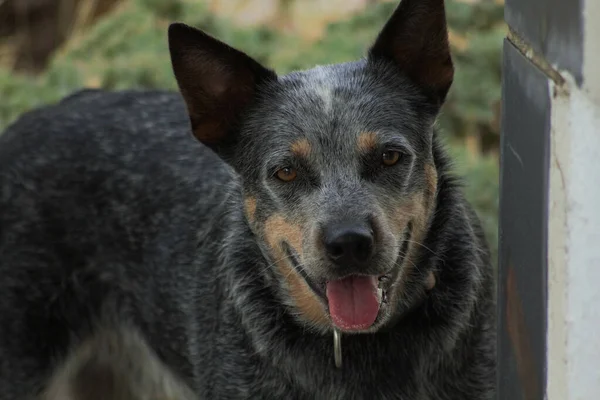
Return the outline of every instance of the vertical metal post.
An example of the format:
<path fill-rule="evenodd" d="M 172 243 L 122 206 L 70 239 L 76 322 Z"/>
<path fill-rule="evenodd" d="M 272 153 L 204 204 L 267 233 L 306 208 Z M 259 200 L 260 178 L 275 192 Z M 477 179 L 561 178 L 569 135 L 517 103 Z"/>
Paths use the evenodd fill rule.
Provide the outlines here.
<path fill-rule="evenodd" d="M 505 18 L 509 26 L 509 34 L 504 45 L 503 76 L 503 106 L 501 154 L 500 249 L 498 307 L 498 400 L 567 400 L 600 398 L 600 280 L 600 76 L 600 4 L 597 0 L 506 0 Z"/>

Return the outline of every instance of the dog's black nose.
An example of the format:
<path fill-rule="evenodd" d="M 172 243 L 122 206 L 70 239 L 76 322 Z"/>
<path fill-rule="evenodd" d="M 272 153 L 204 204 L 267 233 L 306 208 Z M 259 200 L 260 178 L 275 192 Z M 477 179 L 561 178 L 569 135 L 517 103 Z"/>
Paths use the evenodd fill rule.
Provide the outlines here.
<path fill-rule="evenodd" d="M 354 225 L 344 224 L 333 224 L 324 229 L 324 243 L 325 249 L 329 258 L 341 267 L 362 266 L 368 262 L 373 254 L 374 248 L 374 237 L 373 232 L 370 226 L 365 224 L 358 224 Z"/>

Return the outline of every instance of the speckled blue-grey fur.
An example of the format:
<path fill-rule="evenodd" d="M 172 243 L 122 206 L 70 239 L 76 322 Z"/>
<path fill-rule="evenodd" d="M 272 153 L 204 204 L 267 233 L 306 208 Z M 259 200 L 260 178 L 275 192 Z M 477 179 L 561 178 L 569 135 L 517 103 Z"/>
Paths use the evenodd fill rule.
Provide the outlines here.
<path fill-rule="evenodd" d="M 77 349 L 98 342 L 98 355 L 112 339 L 90 339 L 107 332 L 124 354 L 114 360 L 129 360 L 132 388 L 137 379 L 153 379 L 163 371 L 165 386 L 182 385 L 178 399 L 188 399 L 190 389 L 200 399 L 323 399 L 480 400 L 493 399 L 495 375 L 494 279 L 487 246 L 475 213 L 464 198 L 434 124 L 440 104 L 432 100 L 431 91 L 400 72 L 391 62 L 371 56 L 359 61 L 314 68 L 261 82 L 234 128 L 236 138 L 223 145 L 201 144 L 190 131 L 190 109 L 177 92 L 83 90 L 55 104 L 27 113 L 0 135 L 0 400 L 38 398 L 66 365 L 77 365 Z M 303 220 L 307 231 L 340 218 L 358 219 L 390 208 L 396 200 L 421 191 L 427 185 L 422 166 L 434 164 L 437 176 L 433 208 L 422 243 L 415 248 L 414 267 L 396 288 L 396 298 L 369 332 L 343 335 L 343 367 L 334 367 L 331 327 L 308 323 L 295 309 L 284 279 L 277 272 L 259 226 L 272 214 Z M 377 132 L 380 141 L 397 142 L 407 154 L 403 162 L 392 169 L 371 171 L 357 153 L 357 138 L 363 132 Z M 304 137 L 312 145 L 310 156 L 299 165 L 299 181 L 287 186 L 273 178 L 272 169 L 288 161 L 290 144 Z M 372 274 L 396 267 L 396 277 L 407 267 L 397 261 L 399 244 L 390 237 L 379 243 Z M 306 241 L 308 275 L 321 279 L 336 278 L 330 267 Z M 255 221 L 249 221 L 244 209 L 244 198 L 256 198 Z M 435 286 L 427 292 L 422 283 L 430 273 L 435 275 Z M 138 400 L 146 397 L 141 392 L 130 395 Z M 442 0 L 422 1 L 433 6 Z"/>

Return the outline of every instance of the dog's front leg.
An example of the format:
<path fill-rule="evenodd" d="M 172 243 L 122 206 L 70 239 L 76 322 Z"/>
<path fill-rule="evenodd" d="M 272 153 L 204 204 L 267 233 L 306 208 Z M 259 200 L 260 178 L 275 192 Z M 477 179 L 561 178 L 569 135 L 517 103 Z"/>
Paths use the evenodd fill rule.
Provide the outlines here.
<path fill-rule="evenodd" d="M 155 354 L 141 335 L 130 329 L 121 328 L 110 330 L 101 330 L 76 348 L 56 372 L 41 397 L 42 400 L 197 400 L 198 398 Z"/>

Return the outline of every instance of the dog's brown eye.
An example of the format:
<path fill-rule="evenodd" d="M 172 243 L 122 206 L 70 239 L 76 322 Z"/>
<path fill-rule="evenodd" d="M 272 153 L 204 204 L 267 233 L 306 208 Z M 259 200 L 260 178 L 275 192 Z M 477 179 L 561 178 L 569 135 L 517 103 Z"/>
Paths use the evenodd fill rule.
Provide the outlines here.
<path fill-rule="evenodd" d="M 294 168 L 290 167 L 286 167 L 277 171 L 276 175 L 278 179 L 282 180 L 280 181 L 288 182 L 292 181 L 296 178 L 297 174 L 296 170 Z"/>
<path fill-rule="evenodd" d="M 382 161 L 384 165 L 388 166 L 392 166 L 396 164 L 399 160 L 401 156 L 399 152 L 395 151 L 385 151 L 382 155 Z"/>

